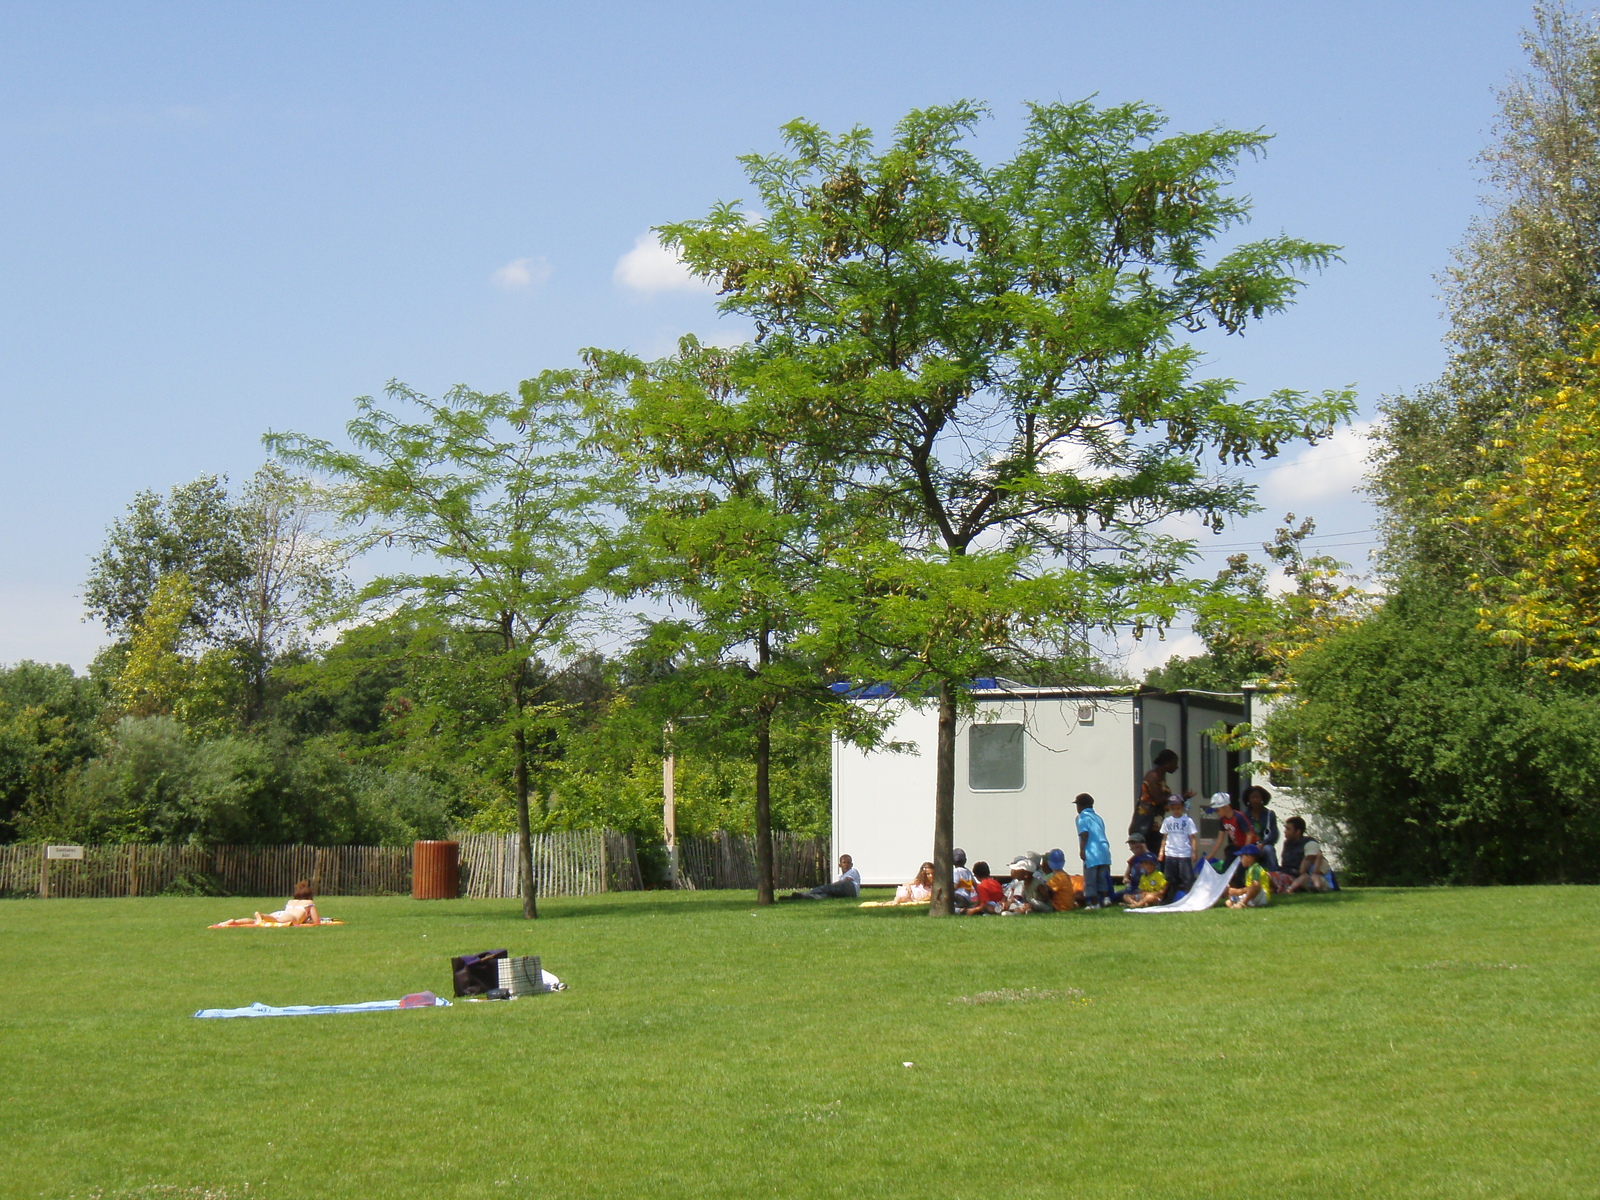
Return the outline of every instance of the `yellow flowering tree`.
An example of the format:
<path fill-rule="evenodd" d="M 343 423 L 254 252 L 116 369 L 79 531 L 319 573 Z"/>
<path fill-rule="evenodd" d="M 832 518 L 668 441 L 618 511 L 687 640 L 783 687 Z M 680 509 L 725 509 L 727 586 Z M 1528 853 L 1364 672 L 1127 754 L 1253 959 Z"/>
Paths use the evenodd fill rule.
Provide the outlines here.
<path fill-rule="evenodd" d="M 1479 629 L 1499 643 L 1524 649 L 1531 664 L 1554 675 L 1600 668 L 1600 399 L 1600 327 L 1586 328 L 1580 353 L 1548 363 L 1549 386 L 1516 412 L 1507 413 L 1478 453 L 1492 467 L 1440 494 L 1440 522 L 1468 539 L 1477 565 L 1468 577 L 1468 588 L 1479 600 Z"/>

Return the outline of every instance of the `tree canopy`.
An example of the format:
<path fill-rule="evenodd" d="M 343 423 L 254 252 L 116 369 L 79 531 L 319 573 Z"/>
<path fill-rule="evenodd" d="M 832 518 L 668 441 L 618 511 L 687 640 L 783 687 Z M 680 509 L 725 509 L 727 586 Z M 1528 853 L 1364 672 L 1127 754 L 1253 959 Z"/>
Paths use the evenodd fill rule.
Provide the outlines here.
<path fill-rule="evenodd" d="M 1251 490 L 1224 469 L 1275 454 L 1290 439 L 1323 437 L 1352 411 L 1348 392 L 1241 397 L 1233 380 L 1196 378 L 1201 354 L 1180 335 L 1213 326 L 1231 334 L 1291 303 L 1305 273 L 1331 262 L 1335 247 L 1281 236 L 1216 249 L 1250 207 L 1226 186 L 1241 158 L 1262 152 L 1265 135 L 1221 130 L 1165 136 L 1163 117 L 1141 104 L 1100 109 L 1087 103 L 1034 105 L 1014 157 L 988 166 L 964 144 L 985 111 L 970 102 L 909 113 L 881 151 L 862 127 L 836 136 L 802 120 L 784 127 L 788 153 L 744 157 L 759 215 L 723 203 L 706 218 L 660 228 L 693 271 L 720 284 L 722 310 L 752 320 L 772 388 L 788 397 L 783 427 L 814 461 L 843 465 L 856 502 L 890 518 L 896 532 L 848 547 L 857 578 L 854 596 L 841 592 L 833 619 L 876 650 L 877 673 L 909 695 L 936 693 L 940 704 L 934 912 L 949 912 L 955 723 L 967 680 L 995 656 L 1060 651 L 1092 626 L 1160 624 L 1178 609 L 1177 577 L 1188 547 L 1149 532 L 1162 518 L 1189 513 L 1216 527 L 1251 506 Z M 1074 551 L 1088 526 L 1112 536 L 1119 550 L 1105 561 Z"/>

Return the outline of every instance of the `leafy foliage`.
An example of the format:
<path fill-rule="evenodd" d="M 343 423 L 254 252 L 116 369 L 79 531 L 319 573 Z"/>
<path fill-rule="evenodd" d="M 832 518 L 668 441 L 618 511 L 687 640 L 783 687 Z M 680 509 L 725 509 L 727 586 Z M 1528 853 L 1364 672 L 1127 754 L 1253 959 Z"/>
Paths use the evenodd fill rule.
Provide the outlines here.
<path fill-rule="evenodd" d="M 1600 521 L 1600 330 L 1592 330 L 1583 354 L 1548 365 L 1555 384 L 1505 420 L 1491 441 L 1495 455 L 1507 457 L 1504 467 L 1470 479 L 1440 495 L 1441 520 L 1475 549 L 1468 589 L 1483 599 L 1478 628 L 1499 642 L 1526 651 L 1533 666 L 1552 673 L 1593 671 L 1600 663 L 1600 553 L 1594 541 Z"/>
<path fill-rule="evenodd" d="M 1351 412 L 1350 395 L 1288 392 L 1241 400 L 1232 381 L 1194 378 L 1200 354 L 1179 335 L 1212 326 L 1233 333 L 1292 302 L 1303 272 L 1328 264 L 1335 248 L 1280 236 L 1207 256 L 1213 244 L 1249 212 L 1225 186 L 1240 159 L 1264 149 L 1264 134 L 1221 131 L 1163 137 L 1164 118 L 1137 104 L 1099 110 L 1086 103 L 1034 105 L 1016 156 L 990 168 L 962 144 L 984 111 L 968 102 L 909 113 L 882 151 L 861 127 L 836 137 L 803 120 L 786 125 L 787 154 L 743 158 L 762 216 L 750 221 L 736 204 L 660 231 L 695 272 L 722 285 L 721 309 L 753 321 L 784 434 L 815 463 L 835 464 L 863 507 L 895 528 L 891 535 L 854 539 L 841 556 L 851 567 L 850 585 L 830 588 L 818 630 L 848 632 L 861 648 L 863 673 L 940 699 L 934 911 L 948 911 L 955 719 L 962 683 L 996 658 L 1052 657 L 1083 645 L 1088 627 L 1168 621 L 1184 597 L 1172 584 L 1187 547 L 1146 533 L 1151 522 L 1181 512 L 1215 525 L 1252 506 L 1249 486 L 1202 469 L 1207 454 L 1232 465 L 1275 454 L 1290 439 L 1322 437 Z M 1091 521 L 1120 544 L 1111 562 L 1074 552 Z"/>
<path fill-rule="evenodd" d="M 1600 804 L 1593 781 L 1600 777 L 1600 706 L 1593 695 L 1538 682 L 1514 651 L 1483 639 L 1472 604 L 1462 596 L 1416 590 L 1392 598 L 1376 615 L 1307 650 L 1295 661 L 1295 694 L 1265 725 L 1274 756 L 1291 768 L 1318 812 L 1338 826 L 1343 857 L 1353 879 L 1390 884 L 1596 882 L 1600 874 Z"/>

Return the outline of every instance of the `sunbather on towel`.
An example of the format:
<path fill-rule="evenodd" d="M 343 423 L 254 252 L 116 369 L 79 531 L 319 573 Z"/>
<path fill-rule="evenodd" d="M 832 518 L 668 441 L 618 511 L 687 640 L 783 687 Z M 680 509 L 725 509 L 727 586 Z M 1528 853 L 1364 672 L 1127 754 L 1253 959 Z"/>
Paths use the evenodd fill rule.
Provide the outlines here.
<path fill-rule="evenodd" d="M 237 926 L 269 926 L 316 925 L 322 922 L 314 902 L 312 887 L 308 881 L 302 880 L 295 885 L 292 897 L 281 910 L 266 914 L 257 911 L 252 918 L 231 920 L 212 927 Z"/>
<path fill-rule="evenodd" d="M 931 898 L 933 878 L 933 867 L 931 862 L 924 862 L 913 879 L 897 887 L 893 900 L 863 902 L 860 907 L 883 907 L 927 904 Z"/>
<path fill-rule="evenodd" d="M 266 923 L 282 925 L 314 925 L 320 923 L 320 918 L 313 899 L 313 891 L 309 881 L 301 880 L 295 886 L 292 897 L 286 904 L 284 909 L 268 914 L 255 913 L 257 920 Z"/>

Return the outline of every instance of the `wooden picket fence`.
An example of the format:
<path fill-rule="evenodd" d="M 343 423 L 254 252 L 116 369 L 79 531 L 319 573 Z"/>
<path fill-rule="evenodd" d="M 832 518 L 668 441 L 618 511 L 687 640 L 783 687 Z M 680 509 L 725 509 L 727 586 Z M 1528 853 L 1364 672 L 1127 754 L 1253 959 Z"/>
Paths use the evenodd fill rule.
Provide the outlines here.
<path fill-rule="evenodd" d="M 154 896 L 187 879 L 226 894 L 262 897 L 287 897 L 299 879 L 308 879 L 319 896 L 410 894 L 413 848 L 348 846 L 177 846 L 128 844 L 84 846 L 82 859 L 49 860 L 42 845 L 0 845 L 0 894 L 79 898 Z M 644 888 L 634 835 L 593 829 L 534 835 L 531 849 L 540 896 L 581 896 Z M 755 881 L 754 842 L 750 836 L 720 832 L 708 837 L 679 839 L 679 886 L 694 889 L 754 889 Z M 516 835 L 454 834 L 460 845 L 461 896 L 474 898 L 512 898 L 520 895 Z M 775 833 L 775 880 L 780 888 L 808 887 L 827 879 L 827 840 Z"/>
<path fill-rule="evenodd" d="M 754 889 L 756 885 L 755 839 L 751 836 L 720 831 L 708 836 L 680 838 L 678 844 L 678 866 L 679 886 L 692 889 Z M 782 831 L 774 831 L 774 886 L 780 889 L 808 888 L 828 881 L 829 842 L 826 838 L 803 837 Z"/>
<path fill-rule="evenodd" d="M 585 896 L 607 891 L 639 890 L 643 887 L 633 835 L 608 830 L 590 829 L 533 835 L 530 846 L 538 896 Z M 461 834 L 451 836 L 460 843 L 462 896 L 472 898 L 513 898 L 521 895 L 517 835 Z"/>

